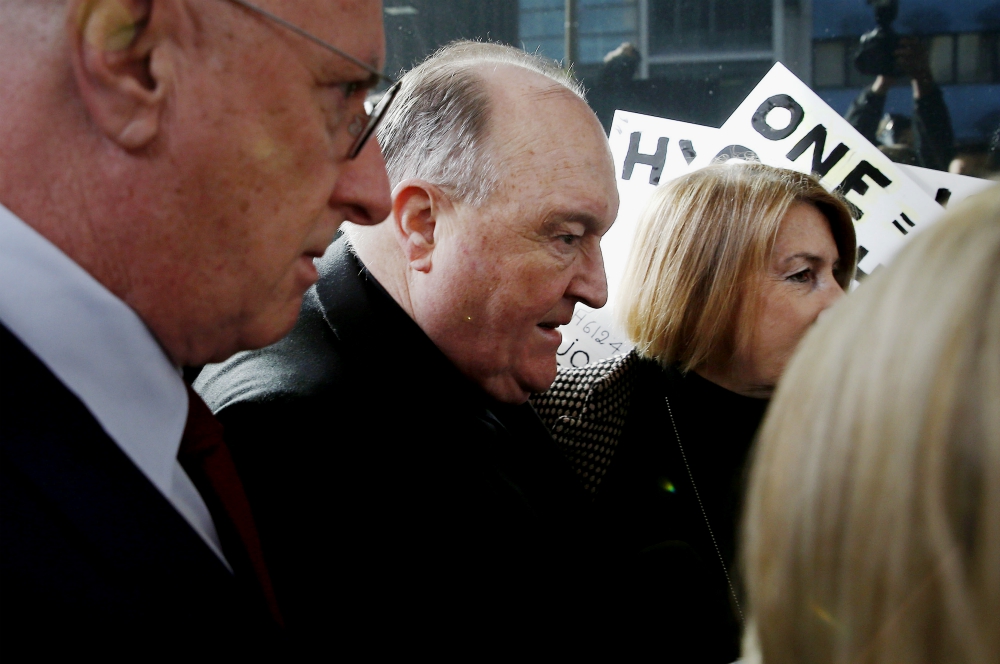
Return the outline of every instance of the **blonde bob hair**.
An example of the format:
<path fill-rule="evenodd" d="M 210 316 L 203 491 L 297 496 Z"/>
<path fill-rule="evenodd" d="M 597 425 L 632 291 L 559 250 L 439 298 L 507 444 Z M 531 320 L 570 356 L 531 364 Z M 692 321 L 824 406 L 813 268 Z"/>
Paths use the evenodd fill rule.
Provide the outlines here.
<path fill-rule="evenodd" d="M 843 201 L 826 191 L 813 176 L 756 163 L 727 164 L 702 168 L 657 188 L 640 217 L 621 286 L 620 313 L 625 330 L 641 354 L 667 365 L 678 363 L 687 372 L 710 360 L 728 360 L 734 353 L 747 349 L 757 312 L 756 297 L 749 297 L 768 268 L 771 254 L 782 221 L 792 205 L 799 202 L 815 206 L 828 220 L 840 256 L 835 270 L 836 281 L 846 290 L 854 276 L 857 249 L 853 222 Z"/>
<path fill-rule="evenodd" d="M 807 334 L 782 377 L 763 427 L 752 467 L 743 532 L 743 560 L 749 606 L 755 625 L 745 642 L 747 659 L 769 663 L 995 663 L 1000 661 L 1000 190 L 996 186 L 914 238 L 889 267 L 883 268 Z"/>

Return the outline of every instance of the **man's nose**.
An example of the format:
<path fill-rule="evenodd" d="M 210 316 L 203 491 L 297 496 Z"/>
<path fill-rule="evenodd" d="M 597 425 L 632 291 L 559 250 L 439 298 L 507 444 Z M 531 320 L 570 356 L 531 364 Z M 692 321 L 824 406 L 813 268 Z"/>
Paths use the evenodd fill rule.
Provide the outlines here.
<path fill-rule="evenodd" d="M 608 289 L 602 254 L 599 247 L 581 263 L 579 271 L 570 284 L 567 294 L 588 306 L 595 309 L 603 307 L 608 301 Z"/>
<path fill-rule="evenodd" d="M 378 143 L 373 135 L 354 159 L 345 162 L 330 197 L 330 206 L 342 211 L 347 221 L 362 225 L 376 224 L 388 217 L 391 211 L 391 194 L 384 160 Z"/>

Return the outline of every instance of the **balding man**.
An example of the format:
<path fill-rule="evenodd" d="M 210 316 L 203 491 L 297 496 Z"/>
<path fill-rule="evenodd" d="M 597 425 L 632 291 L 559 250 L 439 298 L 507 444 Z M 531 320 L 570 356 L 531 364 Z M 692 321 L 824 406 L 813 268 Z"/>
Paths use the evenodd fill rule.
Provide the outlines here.
<path fill-rule="evenodd" d="M 282 621 L 247 500 L 213 417 L 182 381 L 180 367 L 224 359 L 236 351 L 274 343 L 294 325 L 304 291 L 318 278 L 312 260 L 321 255 L 344 219 L 363 225 L 384 219 L 391 205 L 383 161 L 374 140 L 364 144 L 369 120 L 363 106 L 367 88 L 377 83 L 384 50 L 380 1 L 265 1 L 265 10 L 238 0 L 3 0 L 0 9 L 0 356 L 4 372 L 0 445 L 0 649 L 23 656 L 55 647 L 143 661 L 175 648 L 192 655 L 223 644 L 228 652 L 252 645 L 256 637 L 277 631 Z"/>
<path fill-rule="evenodd" d="M 615 219 L 618 203 L 612 158 L 600 124 L 583 99 L 580 86 L 554 64 L 510 47 L 461 41 L 445 48 L 408 73 L 380 133 L 393 191 L 393 213 L 382 226 L 351 227 L 319 263 L 320 281 L 308 294 L 295 331 L 279 344 L 206 369 L 196 385 L 233 435 L 233 451 L 261 520 L 261 534 L 290 629 L 345 638 L 385 637 L 411 629 L 432 640 L 452 638 L 454 630 L 485 629 L 512 636 L 511 624 L 556 625 L 580 592 L 589 593 L 595 580 L 570 573 L 589 502 L 527 399 L 554 381 L 560 334 L 555 328 L 570 321 L 577 302 L 600 308 L 608 297 L 599 240 Z"/>

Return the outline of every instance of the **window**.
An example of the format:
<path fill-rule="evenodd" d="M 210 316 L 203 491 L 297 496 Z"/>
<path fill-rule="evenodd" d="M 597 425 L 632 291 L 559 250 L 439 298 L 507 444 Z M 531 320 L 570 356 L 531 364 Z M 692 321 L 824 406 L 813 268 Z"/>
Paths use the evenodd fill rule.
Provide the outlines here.
<path fill-rule="evenodd" d="M 638 19 L 637 0 L 578 0 L 578 51 L 576 60 L 578 64 L 589 64 L 600 63 L 605 55 L 625 41 L 635 42 L 637 38 Z M 537 51 L 553 59 L 562 60 L 565 56 L 565 0 L 523 0 L 520 5 L 520 38 L 525 49 L 529 51 Z"/>
<path fill-rule="evenodd" d="M 1000 83 L 1000 35 L 995 32 L 974 32 L 955 34 L 941 34 L 927 37 L 930 64 L 934 81 L 941 85 L 960 84 L 983 84 Z M 858 39 L 855 37 L 832 40 L 814 41 L 813 83 L 816 88 L 859 87 L 870 84 L 874 78 L 861 75 L 852 64 Z"/>
<path fill-rule="evenodd" d="M 552 59 L 559 60 L 564 59 L 564 21 L 565 17 L 564 0 L 520 0 L 519 33 L 522 48 L 529 52 L 538 52 Z"/>
<path fill-rule="evenodd" d="M 845 67 L 847 45 L 842 41 L 838 41 L 817 42 L 815 49 L 813 82 L 816 87 L 842 87 L 846 84 Z"/>
<path fill-rule="evenodd" d="M 954 40 L 952 35 L 939 35 L 932 38 L 929 50 L 929 56 L 932 74 L 937 82 L 942 84 L 954 83 Z"/>
<path fill-rule="evenodd" d="M 762 49 L 770 49 L 772 42 L 772 23 L 773 13 L 771 0 L 649 0 L 649 49 L 651 54 L 675 53 L 711 49 L 730 51 Z"/>
<path fill-rule="evenodd" d="M 579 4 L 578 29 L 579 48 L 578 61 L 583 64 L 600 63 L 606 54 L 626 41 L 635 42 L 637 38 L 638 22 L 638 10 L 635 0 L 581 0 Z"/>

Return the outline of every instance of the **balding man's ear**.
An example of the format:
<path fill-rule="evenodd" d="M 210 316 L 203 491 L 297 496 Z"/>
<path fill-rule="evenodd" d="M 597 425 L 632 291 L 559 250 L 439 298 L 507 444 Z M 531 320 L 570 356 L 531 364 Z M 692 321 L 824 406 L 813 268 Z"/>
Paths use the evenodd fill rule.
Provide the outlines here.
<path fill-rule="evenodd" d="M 447 197 L 437 187 L 421 180 L 412 179 L 398 183 L 393 192 L 393 208 L 391 222 L 393 223 L 395 236 L 410 267 L 421 272 L 430 272 L 432 265 L 432 256 L 436 243 L 435 235 L 438 229 L 438 217 L 442 208 L 447 205 Z"/>
<path fill-rule="evenodd" d="M 67 27 L 73 67 L 81 97 L 95 125 L 109 138 L 127 150 L 141 149 L 152 141 L 160 129 L 166 86 L 161 74 L 166 70 L 155 52 L 160 44 L 161 30 L 153 23 L 154 7 L 165 3 L 161 0 L 70 0 L 68 4 Z M 162 17 L 164 11 L 157 11 L 157 17 Z"/>

